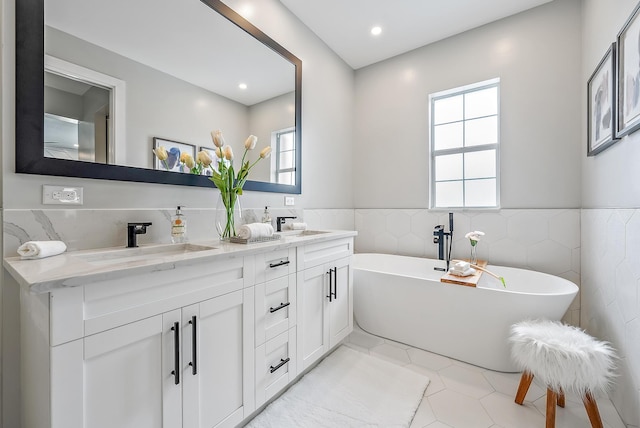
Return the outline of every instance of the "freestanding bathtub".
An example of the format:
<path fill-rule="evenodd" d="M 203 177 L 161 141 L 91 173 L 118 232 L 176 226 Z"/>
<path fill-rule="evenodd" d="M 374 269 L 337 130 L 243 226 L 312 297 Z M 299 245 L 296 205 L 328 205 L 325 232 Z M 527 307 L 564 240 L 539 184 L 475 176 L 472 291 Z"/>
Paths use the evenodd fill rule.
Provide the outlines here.
<path fill-rule="evenodd" d="M 485 273 L 475 287 L 439 282 L 443 272 L 434 270 L 435 266 L 444 267 L 444 261 L 412 257 L 381 254 L 354 254 L 354 311 L 355 319 L 362 329 L 372 334 L 489 369 L 505 372 L 514 372 L 518 370 L 511 360 L 508 340 L 510 325 L 522 320 L 539 318 L 560 320 L 578 292 L 578 288 L 574 283 L 559 277 L 523 269 L 488 265 L 487 269 L 505 278 L 507 288 L 503 287 L 500 281 Z"/>

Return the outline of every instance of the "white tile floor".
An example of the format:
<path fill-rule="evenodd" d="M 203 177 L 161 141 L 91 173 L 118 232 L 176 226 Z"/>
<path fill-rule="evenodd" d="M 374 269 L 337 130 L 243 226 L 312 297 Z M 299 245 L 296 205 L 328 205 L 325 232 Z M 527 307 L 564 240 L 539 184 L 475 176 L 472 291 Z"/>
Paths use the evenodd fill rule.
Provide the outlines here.
<path fill-rule="evenodd" d="M 514 373 L 510 374 L 492 371 L 368 334 L 356 326 L 353 333 L 345 340 L 344 345 L 372 356 L 392 362 L 428 376 L 431 381 L 411 424 L 412 428 L 545 428 L 546 389 L 534 381 L 522 406 L 515 403 L 514 399 L 520 378 L 520 374 Z M 591 426 L 580 398 L 567 395 L 565 408 L 556 408 L 556 428 L 585 428 Z M 607 397 L 598 397 L 597 402 L 605 428 L 625 428 L 615 409 Z"/>

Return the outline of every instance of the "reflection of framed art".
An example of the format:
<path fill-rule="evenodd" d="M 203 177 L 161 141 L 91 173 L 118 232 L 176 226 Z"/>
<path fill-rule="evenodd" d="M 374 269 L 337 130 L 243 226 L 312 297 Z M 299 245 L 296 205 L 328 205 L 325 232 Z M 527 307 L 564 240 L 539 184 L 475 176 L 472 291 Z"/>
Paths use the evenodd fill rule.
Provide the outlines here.
<path fill-rule="evenodd" d="M 206 151 L 209 155 L 212 160 L 212 162 L 211 167 L 217 169 L 218 161 L 218 159 L 215 153 L 215 148 L 200 146 L 198 151 Z M 211 169 L 208 168 L 204 170 L 202 174 L 205 175 L 210 176 L 211 174 Z"/>
<path fill-rule="evenodd" d="M 620 137 L 631 133 L 640 128 L 640 23 L 639 15 L 640 4 L 634 10 L 632 14 L 620 32 L 617 37 L 618 59 L 618 118 L 616 128 L 616 134 Z"/>
<path fill-rule="evenodd" d="M 154 137 L 153 140 L 154 146 L 154 150 L 160 147 L 164 147 L 168 155 L 166 162 L 166 164 L 158 159 L 154 151 L 154 169 L 161 170 L 166 170 L 174 172 L 182 172 L 180 162 L 180 155 L 185 152 L 191 155 L 195 160 L 195 145 Z M 189 172 L 188 170 L 184 172 Z"/>
<path fill-rule="evenodd" d="M 595 155 L 613 144 L 617 139 L 615 130 L 616 106 L 615 66 L 616 54 L 616 44 L 614 43 L 607 51 L 590 78 L 587 83 L 588 107 L 588 138 L 587 155 L 591 156 Z"/>

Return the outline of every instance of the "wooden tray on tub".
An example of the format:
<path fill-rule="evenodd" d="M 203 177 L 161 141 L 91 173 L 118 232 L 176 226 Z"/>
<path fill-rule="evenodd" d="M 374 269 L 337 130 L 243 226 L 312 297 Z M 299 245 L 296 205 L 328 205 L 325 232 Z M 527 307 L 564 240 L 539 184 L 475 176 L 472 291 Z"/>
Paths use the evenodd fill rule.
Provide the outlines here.
<path fill-rule="evenodd" d="M 479 270 L 475 270 L 477 271 L 472 275 L 464 277 L 460 276 L 453 275 L 447 272 L 441 277 L 440 281 L 445 283 L 449 283 L 467 286 L 476 287 L 477 284 L 483 272 Z M 477 265 L 481 267 L 486 267 L 488 263 L 486 260 L 478 260 Z"/>

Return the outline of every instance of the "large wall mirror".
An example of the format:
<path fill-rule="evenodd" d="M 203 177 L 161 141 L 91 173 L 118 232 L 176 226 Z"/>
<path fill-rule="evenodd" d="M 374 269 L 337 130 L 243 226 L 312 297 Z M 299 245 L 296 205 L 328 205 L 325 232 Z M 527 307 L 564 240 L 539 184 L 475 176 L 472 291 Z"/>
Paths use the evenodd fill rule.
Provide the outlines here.
<path fill-rule="evenodd" d="M 272 146 L 272 156 L 254 166 L 244 189 L 297 194 L 301 192 L 301 61 L 219 0 L 21 0 L 16 2 L 16 172 L 23 173 L 212 187 L 213 183 L 204 176 L 181 172 L 158 161 L 153 152 L 154 144 L 190 153 L 213 149 L 210 132 L 219 128 L 238 159 L 243 154 L 245 138 L 252 134 L 258 137 L 257 148 L 249 155 L 256 160 L 261 147 Z"/>

